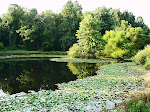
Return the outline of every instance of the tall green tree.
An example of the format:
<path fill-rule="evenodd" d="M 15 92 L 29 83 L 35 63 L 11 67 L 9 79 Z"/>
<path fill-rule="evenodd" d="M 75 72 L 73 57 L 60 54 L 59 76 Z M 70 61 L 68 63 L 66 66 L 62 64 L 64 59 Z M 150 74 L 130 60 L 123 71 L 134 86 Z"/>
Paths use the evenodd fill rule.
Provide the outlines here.
<path fill-rule="evenodd" d="M 79 24 L 82 20 L 82 15 L 83 17 L 82 10 L 82 6 L 77 2 L 79 1 L 75 1 L 74 3 L 74 7 L 77 14 L 77 21 L 76 28 L 74 29 L 78 30 L 79 28 Z"/>
<path fill-rule="evenodd" d="M 76 31 L 79 27 L 79 23 L 81 19 L 80 20 L 81 16 L 82 9 L 81 6 L 77 3 L 79 2 L 75 2 L 75 4 L 70 0 L 64 5 L 64 6 L 61 13 L 63 17 L 62 20 L 63 18 L 61 25 L 60 23 L 59 29 L 61 36 L 60 40 L 61 42 L 61 46 L 62 50 L 67 50 L 76 42 L 76 38 L 75 35 Z"/>
<path fill-rule="evenodd" d="M 2 42 L 7 50 L 8 46 L 9 48 L 9 43 L 8 39 L 9 35 L 9 27 L 6 23 L 2 23 L 1 21 L 0 26 L 0 42 Z"/>
<path fill-rule="evenodd" d="M 104 40 L 103 40 L 100 32 L 102 28 L 100 27 L 101 25 L 101 21 L 99 21 L 96 17 L 92 17 L 94 16 L 89 14 L 87 15 L 85 15 L 83 20 L 81 21 L 80 25 L 79 30 L 78 30 L 76 35 L 78 40 L 76 44 L 72 45 L 74 46 L 70 48 L 68 52 L 69 56 L 72 57 L 89 58 L 98 58 L 101 54 L 101 50 L 103 49 L 104 45 Z"/>
<path fill-rule="evenodd" d="M 43 18 L 43 16 L 39 14 L 38 14 L 36 9 L 30 9 L 32 10 L 27 10 L 25 14 L 27 17 L 26 16 L 25 21 L 22 25 L 19 30 L 15 31 L 21 36 L 22 36 L 23 40 L 23 48 L 27 50 L 40 50 L 42 46 L 42 37 L 44 36 L 42 36 L 44 29 L 43 22 L 42 24 Z"/>
<path fill-rule="evenodd" d="M 107 9 L 106 7 L 100 7 L 95 10 L 95 15 L 99 20 L 100 22 L 101 20 L 101 34 L 104 35 L 105 33 L 105 31 L 113 29 L 113 27 L 114 23 L 112 18 L 110 12 L 111 9 Z"/>
<path fill-rule="evenodd" d="M 120 10 L 118 9 L 111 9 L 110 12 L 111 18 L 112 18 L 114 23 L 114 27 L 119 26 L 121 22 L 121 16 L 122 14 Z"/>
<path fill-rule="evenodd" d="M 44 30 L 44 26 L 42 20 L 43 22 L 43 17 L 41 15 L 37 15 L 35 18 L 35 19 L 32 26 L 32 30 L 33 30 L 31 34 L 32 44 L 32 49 L 35 50 L 40 50 L 42 46 L 42 41 L 43 35 L 42 35 Z"/>
<path fill-rule="evenodd" d="M 132 12 L 124 11 L 121 16 L 121 20 L 129 21 L 127 22 L 132 25 L 134 28 L 135 24 L 135 17 Z"/>
<path fill-rule="evenodd" d="M 24 8 L 21 8 L 23 7 L 16 5 L 18 4 L 11 4 L 8 9 L 8 12 L 2 16 L 2 23 L 7 25 L 9 29 L 8 28 L 9 32 L 9 34 L 8 38 L 9 36 L 8 42 L 9 40 L 9 47 L 10 49 L 14 49 L 19 48 L 19 46 L 21 39 L 17 37 L 19 37 L 19 36 L 16 32 L 16 30 L 18 30 L 20 26 L 22 21 L 24 21 Z"/>
<path fill-rule="evenodd" d="M 57 33 L 57 29 L 56 16 L 58 16 L 51 11 L 52 10 L 48 10 L 46 11 L 42 14 L 43 16 L 43 22 L 42 20 L 44 27 L 44 28 L 42 40 L 42 49 L 45 50 L 55 50 L 56 47 L 55 46 L 57 39 L 57 35 L 56 31 Z"/>

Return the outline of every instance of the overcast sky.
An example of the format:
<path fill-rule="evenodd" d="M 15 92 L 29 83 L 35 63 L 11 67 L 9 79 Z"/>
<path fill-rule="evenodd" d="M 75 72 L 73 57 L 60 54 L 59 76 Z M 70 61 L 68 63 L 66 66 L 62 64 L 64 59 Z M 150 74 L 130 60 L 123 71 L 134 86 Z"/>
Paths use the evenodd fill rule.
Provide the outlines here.
<path fill-rule="evenodd" d="M 146 24 L 150 27 L 150 3 L 149 5 L 150 0 L 78 0 L 78 2 L 82 5 L 83 9 L 83 11 L 92 11 L 96 9 L 97 7 L 106 6 L 108 8 L 112 7 L 113 8 L 118 8 L 122 11 L 127 10 L 131 12 L 136 16 L 142 16 Z M 36 8 L 40 14 L 43 11 L 50 9 L 54 12 L 60 12 L 63 6 L 68 0 L 1 0 L 0 7 L 0 15 L 1 15 L 6 12 L 8 7 L 11 3 L 15 3 L 22 6 L 30 9 L 31 8 Z M 71 0 L 74 1 L 76 0 Z"/>

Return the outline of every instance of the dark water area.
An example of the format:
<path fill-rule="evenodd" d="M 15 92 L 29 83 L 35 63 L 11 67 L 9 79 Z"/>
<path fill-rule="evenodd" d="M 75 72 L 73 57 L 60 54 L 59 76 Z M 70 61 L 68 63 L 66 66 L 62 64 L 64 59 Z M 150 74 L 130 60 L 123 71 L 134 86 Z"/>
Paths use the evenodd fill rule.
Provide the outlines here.
<path fill-rule="evenodd" d="M 0 62 L 0 86 L 4 92 L 9 92 L 7 93 L 12 94 L 20 92 L 28 92 L 28 90 L 32 90 L 37 91 L 41 89 L 49 89 L 53 90 L 57 89 L 57 86 L 54 84 L 58 83 L 67 82 L 71 80 L 75 80 L 76 78 L 76 76 L 71 73 L 71 72 L 66 65 L 68 63 L 61 63 L 51 62 L 48 60 L 28 60 L 24 61 L 16 61 Z"/>
<path fill-rule="evenodd" d="M 26 93 L 30 90 L 38 91 L 41 90 L 53 90 L 57 89 L 57 85 L 55 84 L 60 83 L 67 82 L 75 80 L 79 78 L 84 78 L 88 76 L 96 75 L 96 73 L 95 73 L 98 68 L 99 64 L 78 63 L 70 63 L 72 62 L 66 63 L 62 63 L 52 62 L 48 60 L 26 60 L 24 61 L 4 61 L 0 62 L 0 89 L 2 89 L 4 93 L 8 92 L 9 94 L 13 94 L 21 92 L 26 92 Z"/>

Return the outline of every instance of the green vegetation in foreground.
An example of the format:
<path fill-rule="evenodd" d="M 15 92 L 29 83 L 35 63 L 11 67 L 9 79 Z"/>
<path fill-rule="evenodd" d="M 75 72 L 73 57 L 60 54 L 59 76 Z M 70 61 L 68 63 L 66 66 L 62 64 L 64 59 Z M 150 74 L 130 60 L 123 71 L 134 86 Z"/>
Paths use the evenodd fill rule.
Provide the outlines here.
<path fill-rule="evenodd" d="M 88 59 L 74 58 L 54 58 L 50 59 L 50 61 L 63 62 L 74 62 L 81 63 L 85 62 L 90 63 L 96 63 L 109 62 L 117 62 L 117 59 Z"/>
<path fill-rule="evenodd" d="M 122 110 L 124 112 L 150 112 L 150 89 L 149 89 L 147 90 L 146 90 L 134 93 L 134 94 L 131 99 L 130 99 L 126 101 Z"/>
<path fill-rule="evenodd" d="M 117 64 L 113 64 L 102 66 L 101 66 L 97 72 L 97 76 L 94 76 L 83 79 L 79 79 L 75 81 L 72 81 L 68 83 L 57 84 L 59 88 L 59 90 L 52 91 L 52 90 L 43 91 L 27 93 L 21 93 L 12 95 L 2 96 L 0 98 L 0 107 L 1 107 L 0 111 L 21 111 L 19 110 L 26 111 L 63 111 L 67 112 L 72 111 L 88 111 L 86 112 L 93 111 L 97 111 L 108 110 L 114 108 L 115 106 L 128 98 L 128 94 L 129 90 L 131 92 L 140 88 L 143 87 L 143 83 L 141 79 L 137 76 L 140 75 L 130 69 L 131 66 L 136 65 L 133 63 L 115 63 Z"/>
<path fill-rule="evenodd" d="M 50 51 L 46 52 L 42 51 L 32 51 L 18 50 L 13 50 L 15 51 L 11 50 L 9 51 L 0 51 L 0 56 L 13 55 L 24 55 L 35 54 L 39 54 L 52 55 L 67 55 L 67 52 L 65 51 Z"/>

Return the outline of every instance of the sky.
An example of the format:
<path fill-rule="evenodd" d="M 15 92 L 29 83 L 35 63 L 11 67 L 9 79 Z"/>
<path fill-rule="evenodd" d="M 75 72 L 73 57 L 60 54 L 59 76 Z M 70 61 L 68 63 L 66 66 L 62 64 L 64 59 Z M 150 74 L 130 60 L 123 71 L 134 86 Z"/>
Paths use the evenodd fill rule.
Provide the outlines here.
<path fill-rule="evenodd" d="M 118 7 L 121 11 L 128 10 L 128 11 L 133 13 L 136 17 L 138 16 L 142 16 L 144 20 L 145 24 L 147 24 L 150 28 L 150 12 L 149 14 L 150 9 L 149 0 L 77 0 L 81 5 L 83 9 L 83 13 L 85 11 L 92 11 L 99 7 L 104 6 L 106 6 L 108 8 L 113 7 L 111 8 L 118 9 Z M 60 12 L 63 7 L 63 5 L 69 0 L 0 0 L 2 1 L 0 5 L 0 15 L 1 15 L 7 11 L 9 5 L 14 3 L 30 9 L 32 8 L 36 8 L 38 11 L 40 13 L 46 10 L 50 9 L 54 12 L 56 13 Z M 76 0 L 71 0 L 74 1 Z"/>

